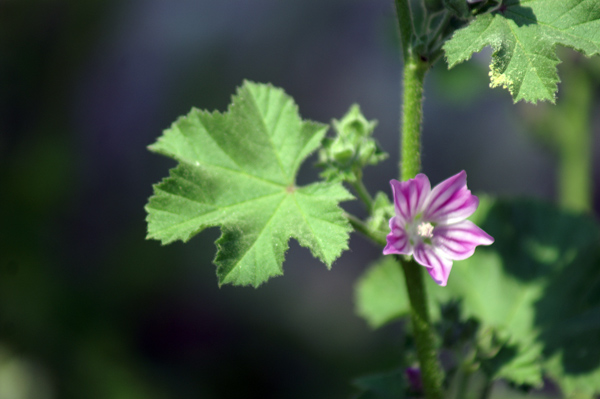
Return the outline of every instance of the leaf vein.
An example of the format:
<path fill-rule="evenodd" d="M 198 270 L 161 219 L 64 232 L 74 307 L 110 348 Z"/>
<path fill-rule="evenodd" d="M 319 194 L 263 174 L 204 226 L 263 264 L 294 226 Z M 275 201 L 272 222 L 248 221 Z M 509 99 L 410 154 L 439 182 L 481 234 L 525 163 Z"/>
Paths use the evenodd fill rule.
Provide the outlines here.
<path fill-rule="evenodd" d="M 287 196 L 284 195 L 282 199 L 279 203 L 263 226 L 259 231 L 256 237 L 257 237 L 248 248 L 242 255 L 239 259 L 228 271 L 223 277 L 227 277 L 236 267 L 238 267 L 247 255 L 254 247 L 259 240 L 267 226 L 269 225 L 277 213 L 278 213 L 279 209 L 285 200 Z M 254 269 L 254 277 L 256 277 L 256 272 Z"/>
<path fill-rule="evenodd" d="M 552 98 L 553 92 L 549 91 L 543 81 L 541 76 L 539 74 L 535 65 L 530 57 L 530 53 L 526 52 L 526 46 L 524 46 L 522 41 L 519 38 L 516 33 L 513 29 L 510 23 L 506 22 L 507 25 L 524 55 L 525 56 L 530 67 L 529 71 L 535 71 L 534 73 L 538 80 L 546 90 L 549 96 Z M 520 93 L 520 90 L 525 79 L 522 79 L 517 89 L 517 93 Z M 539 54 L 542 55 L 544 54 Z M 512 62 L 512 57 L 511 60 Z"/>
<path fill-rule="evenodd" d="M 553 24 L 560 20 L 569 14 L 574 10 L 580 6 L 585 2 L 583 1 L 573 5 L 572 7 L 565 10 L 562 14 L 558 16 L 553 20 L 548 22 L 548 24 Z"/>
<path fill-rule="evenodd" d="M 232 207 L 245 204 L 252 201 L 259 200 L 273 196 L 282 194 L 282 192 L 276 192 L 240 201 L 226 205 L 221 206 L 212 204 L 206 202 L 202 202 L 198 200 L 186 197 L 160 189 L 159 190 L 163 193 L 172 196 L 190 201 L 199 204 L 213 206 L 217 208 L 217 210 L 232 208 Z"/>
<path fill-rule="evenodd" d="M 196 119 L 200 125 L 204 130 L 216 146 L 220 149 L 223 154 L 241 170 L 243 169 L 233 157 L 225 151 L 225 150 L 221 145 L 214 137 L 211 132 L 205 125 L 200 118 L 198 114 L 195 114 Z M 192 143 L 190 142 L 188 137 L 184 135 L 188 141 L 190 146 L 192 146 Z M 211 115 L 212 118 L 215 115 Z M 200 159 L 201 159 L 199 155 L 198 157 Z M 196 151 L 195 148 L 194 151 Z"/>
<path fill-rule="evenodd" d="M 216 213 L 245 204 L 245 203 L 266 198 L 268 197 L 277 195 L 282 193 L 274 193 L 258 197 L 223 206 L 215 206 L 215 209 L 192 218 L 189 218 L 181 222 L 174 224 L 168 226 L 162 229 L 154 231 L 153 235 L 172 229 L 177 228 L 185 224 L 187 224 L 202 218 L 206 218 L 215 213 Z M 175 196 L 179 198 L 204 205 L 212 205 L 205 203 L 201 202 L 185 197 L 178 196 L 175 194 L 160 190 L 164 193 L 171 196 Z M 160 212 L 172 214 L 178 216 L 183 216 L 182 214 L 162 209 L 153 208 L 150 206 L 147 207 L 150 209 Z M 199 228 L 211 226 L 216 226 L 216 224 L 212 225 L 201 223 L 200 224 Z"/>
<path fill-rule="evenodd" d="M 323 247 L 323 243 L 315 233 L 313 227 L 312 229 L 312 225 L 308 222 L 307 217 L 303 211 L 299 204 L 296 196 L 294 194 L 294 200 L 301 216 L 305 223 L 308 227 L 312 235 L 318 243 L 319 245 L 319 252 L 323 254 L 324 254 Z"/>
<path fill-rule="evenodd" d="M 206 163 L 204 164 L 200 164 L 206 167 L 208 166 L 220 169 L 225 170 L 234 174 L 238 174 L 248 178 L 254 179 L 259 181 L 280 187 L 286 187 L 278 182 L 273 181 L 262 177 L 247 173 L 244 169 L 235 169 L 229 168 L 225 166 L 214 164 Z M 186 164 L 192 167 L 197 167 L 198 165 L 184 161 L 179 161 Z"/>
<path fill-rule="evenodd" d="M 274 154 L 278 162 L 278 164 L 282 172 L 285 177 L 289 178 L 289 176 L 287 175 L 279 154 L 275 146 L 271 136 L 268 128 L 265 122 L 265 119 L 261 112 L 256 99 L 254 95 L 251 95 L 251 100 L 257 111 L 261 117 L 260 119 L 265 131 L 267 135 L 268 140 L 270 144 Z M 267 102 L 270 103 L 271 95 L 271 89 L 267 93 Z"/>

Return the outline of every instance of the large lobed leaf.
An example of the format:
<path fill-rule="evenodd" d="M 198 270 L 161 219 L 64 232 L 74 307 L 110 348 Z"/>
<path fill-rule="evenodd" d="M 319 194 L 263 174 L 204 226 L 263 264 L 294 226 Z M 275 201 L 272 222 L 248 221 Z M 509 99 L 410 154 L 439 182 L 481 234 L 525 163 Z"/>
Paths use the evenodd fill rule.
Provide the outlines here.
<path fill-rule="evenodd" d="M 515 102 L 522 100 L 533 102 L 544 100 L 554 102 L 559 80 L 556 67 L 559 62 L 554 50 L 557 44 L 573 48 L 588 56 L 600 53 L 600 3 L 596 0 L 505 0 L 499 9 L 490 14 L 479 15 L 466 27 L 457 31 L 454 35 L 443 47 L 450 67 L 469 59 L 474 52 L 479 52 L 486 46 L 491 46 L 494 50 L 490 67 L 491 87 L 501 86 L 508 89 Z"/>
<path fill-rule="evenodd" d="M 494 378 L 505 378 L 518 384 L 540 385 L 544 373 L 554 378 L 566 394 L 590 396 L 600 392 L 600 273 L 599 225 L 589 216 L 569 213 L 545 203 L 533 201 L 491 201 L 483 198 L 473 219 L 495 238 L 494 246 L 479 248 L 471 258 L 455 263 L 447 287 L 440 287 L 427 278 L 430 307 L 436 319 L 440 304 L 452 300 L 460 300 L 464 317 L 475 317 L 481 324 L 481 333 L 493 332 L 504 344 L 501 352 L 482 365 Z M 401 268 L 388 256 L 384 261 L 376 264 L 367 271 L 357 285 L 357 305 L 359 313 L 375 328 L 407 314 L 409 305 L 403 288 Z M 386 300 L 386 306 L 377 305 Z"/>
<path fill-rule="evenodd" d="M 172 125 L 149 149 L 177 160 L 180 164 L 170 172 L 170 176 L 154 187 L 154 194 L 147 205 L 148 238 L 158 239 L 164 244 L 177 240 L 186 241 L 205 228 L 221 225 L 222 236 L 217 240 L 218 251 L 215 260 L 220 284 L 227 283 L 258 286 L 270 277 L 282 274 L 282 265 L 290 236 L 296 239 L 329 267 L 347 246 L 350 227 L 337 203 L 353 198 L 340 184 L 318 183 L 303 187 L 295 186 L 296 175 L 303 160 L 318 148 L 327 130 L 326 125 L 301 120 L 294 101 L 280 89 L 268 85 L 245 82 L 238 91 L 226 113 L 208 112 L 195 109 Z"/>

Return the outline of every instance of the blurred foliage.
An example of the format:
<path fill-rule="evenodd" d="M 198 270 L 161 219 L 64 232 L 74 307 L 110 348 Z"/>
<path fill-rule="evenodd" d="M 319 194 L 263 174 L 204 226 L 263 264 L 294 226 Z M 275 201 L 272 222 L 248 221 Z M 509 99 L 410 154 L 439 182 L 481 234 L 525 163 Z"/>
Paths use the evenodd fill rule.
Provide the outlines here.
<path fill-rule="evenodd" d="M 38 363 L 31 359 L 27 359 L 12 352 L 7 348 L 0 344 L 0 398 L 11 399 L 51 399 L 54 395 L 47 370 L 43 369 Z"/>
<path fill-rule="evenodd" d="M 488 248 L 481 248 L 469 259 L 455 263 L 447 288 L 442 289 L 428 279 L 432 311 L 448 301 L 458 301 L 461 307 L 443 306 L 441 312 L 434 312 L 435 318 L 441 321 L 445 347 L 456 352 L 459 362 L 469 362 L 492 378 L 504 378 L 518 385 L 542 386 L 542 373 L 550 374 L 567 395 L 591 395 L 600 391 L 600 346 L 597 339 L 600 334 L 599 314 L 600 300 L 599 248 L 600 232 L 597 222 L 587 216 L 564 211 L 549 204 L 532 200 L 490 200 L 484 198 L 473 220 L 496 239 L 494 245 Z M 407 298 L 398 294 L 393 282 L 402 279 L 400 268 L 387 258 L 370 268 L 357 286 L 358 311 L 375 328 L 408 313 Z M 464 331 L 449 330 L 448 326 L 461 327 L 461 318 L 465 318 Z M 465 353 L 465 341 L 472 347 Z M 387 306 L 378 306 L 383 301 L 388 301 Z"/>
<path fill-rule="evenodd" d="M 593 125 L 594 110 L 599 99 L 597 94 L 600 87 L 600 57 L 596 56 L 588 59 L 571 50 L 562 48 L 558 52 L 563 62 L 559 67 L 562 78 L 560 95 L 556 107 L 545 104 L 535 107 L 526 105 L 519 107 L 520 115 L 527 132 L 554 154 L 557 161 L 557 193 L 559 205 L 569 209 L 591 212 L 594 188 L 593 167 L 594 132 Z"/>
<path fill-rule="evenodd" d="M 397 370 L 392 372 L 365 376 L 355 380 L 354 383 L 361 391 L 354 399 L 403 399 L 407 398 L 407 384 L 405 380 L 405 374 L 403 370 Z"/>
<path fill-rule="evenodd" d="M 159 398 L 287 397 L 291 398 L 348 396 L 353 390 L 348 381 L 367 365 L 385 365 L 399 356 L 397 348 L 389 349 L 391 333 L 378 334 L 375 341 L 353 344 L 368 332 L 353 318 L 349 303 L 346 310 L 329 315 L 334 304 L 322 304 L 332 289 L 316 293 L 307 289 L 312 282 L 305 278 L 303 287 L 291 293 L 293 282 L 278 284 L 260 294 L 216 288 L 216 278 L 211 263 L 217 231 L 207 231 L 204 240 L 194 240 L 187 249 L 177 245 L 168 248 L 146 240 L 143 205 L 151 194 L 150 187 L 170 164 L 158 161 L 144 149 L 179 110 L 180 102 L 189 110 L 190 101 L 227 99 L 231 81 L 241 81 L 228 69 L 235 58 L 223 42 L 215 44 L 215 53 L 200 54 L 193 41 L 182 46 L 189 58 L 180 61 L 186 72 L 173 74 L 174 88 L 185 87 L 183 98 L 172 95 L 159 114 L 146 111 L 143 119 L 131 114 L 131 106 L 149 98 L 145 85 L 126 98 L 117 97 L 124 82 L 112 77 L 128 71 L 130 79 L 146 76 L 152 63 L 135 68 L 127 56 L 104 64 L 108 46 L 122 46 L 126 50 L 155 47 L 154 37 L 135 37 L 141 41 L 124 45 L 123 29 L 153 16 L 128 14 L 145 10 L 111 1 L 60 1 L 0 2 L 0 218 L 0 399 Z M 89 83 L 95 68 L 108 68 L 109 80 Z M 82 99 L 99 114 L 96 119 L 82 111 Z M 352 320 L 332 328 L 338 317 Z M 300 255 L 297 261 L 313 265 Z M 275 77 L 280 64 L 272 64 Z M 93 92 L 94 83 L 103 90 Z M 299 253 L 294 243 L 291 253 Z"/>

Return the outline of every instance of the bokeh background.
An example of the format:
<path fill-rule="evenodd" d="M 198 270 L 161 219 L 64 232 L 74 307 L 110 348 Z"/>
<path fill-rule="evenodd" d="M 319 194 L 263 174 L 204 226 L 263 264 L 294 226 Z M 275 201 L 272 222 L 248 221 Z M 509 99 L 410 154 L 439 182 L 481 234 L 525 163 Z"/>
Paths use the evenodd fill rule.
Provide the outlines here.
<path fill-rule="evenodd" d="M 353 285 L 364 269 L 382 250 L 353 233 L 349 250 L 329 270 L 293 241 L 284 264 L 285 276 L 273 279 L 258 289 L 225 286 L 218 288 L 213 259 L 218 229 L 204 231 L 185 245 L 178 242 L 165 247 L 145 239 L 145 205 L 153 187 L 176 163 L 146 150 L 167 126 L 192 107 L 225 110 L 231 96 L 244 79 L 275 84 L 294 97 L 304 118 L 325 122 L 341 117 L 352 103 L 359 103 L 366 117 L 380 121 L 375 135 L 390 159 L 364 173 L 369 189 L 388 191 L 388 180 L 397 176 L 399 103 L 401 66 L 392 0 L 309 0 L 297 1 L 247 0 L 201 1 L 183 0 L 57 0 L 35 1 L 0 0 L 0 399 L 109 398 L 349 398 L 355 390 L 349 381 L 364 374 L 394 369 L 402 355 L 402 327 L 396 324 L 374 332 L 354 314 Z M 465 168 L 472 191 L 504 196 L 530 196 L 554 200 L 556 191 L 556 157 L 528 132 L 527 114 L 541 112 L 530 106 L 514 105 L 507 91 L 488 88 L 489 50 L 449 72 L 442 60 L 427 80 L 423 142 L 423 168 L 434 184 Z M 299 183 L 315 179 L 314 157 L 303 167 Z M 592 112 L 592 130 L 599 133 L 600 112 Z M 359 203 L 349 203 L 345 208 L 364 216 Z M 600 110 L 596 85 L 593 109 Z"/>

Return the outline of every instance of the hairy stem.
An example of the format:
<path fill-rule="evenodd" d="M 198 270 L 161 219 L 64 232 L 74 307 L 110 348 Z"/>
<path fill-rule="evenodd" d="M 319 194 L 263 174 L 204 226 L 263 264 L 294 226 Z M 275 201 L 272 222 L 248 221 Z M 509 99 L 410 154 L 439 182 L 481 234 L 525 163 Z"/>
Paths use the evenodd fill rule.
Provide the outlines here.
<path fill-rule="evenodd" d="M 421 165 L 421 130 L 424 78 L 431 61 L 412 52 L 412 35 L 414 30 L 410 7 L 409 0 L 395 0 L 396 10 L 399 27 L 404 62 L 402 120 L 401 133 L 401 144 L 400 179 L 405 181 L 414 177 L 420 171 Z M 411 306 L 411 318 L 426 399 L 442 399 L 442 392 L 443 372 L 437 356 L 435 341 L 428 310 L 422 267 L 413 261 L 405 262 L 400 259 L 404 271 L 407 290 Z"/>
<path fill-rule="evenodd" d="M 400 174 L 402 182 L 414 178 L 421 168 L 421 131 L 423 96 L 423 87 L 425 75 L 429 64 L 417 55 L 412 55 L 407 59 L 405 59 L 403 83 L 403 108 L 402 113 Z"/>
<path fill-rule="evenodd" d="M 406 261 L 399 259 L 404 270 L 406 285 L 411 305 L 411 318 L 414 337 L 421 371 L 421 375 L 426 399 L 441 399 L 443 396 L 442 392 L 443 374 L 437 355 L 434 335 L 429 315 L 428 307 L 426 299 L 426 292 L 423 277 L 423 267 L 417 264 L 414 260 Z"/>
<path fill-rule="evenodd" d="M 414 178 L 421 168 L 421 130 L 423 99 L 423 88 L 425 75 L 430 65 L 426 58 L 412 52 L 408 47 L 410 42 L 405 39 L 407 29 L 412 30 L 412 26 L 405 27 L 407 23 L 406 10 L 410 11 L 407 0 L 396 0 L 396 6 L 404 51 L 403 102 L 402 109 L 400 177 L 402 181 Z M 422 267 L 413 261 L 408 262 L 400 260 L 404 270 L 406 285 L 411 306 L 411 318 L 426 399 L 442 399 L 443 370 L 438 360 L 433 329 L 430 321 Z"/>

